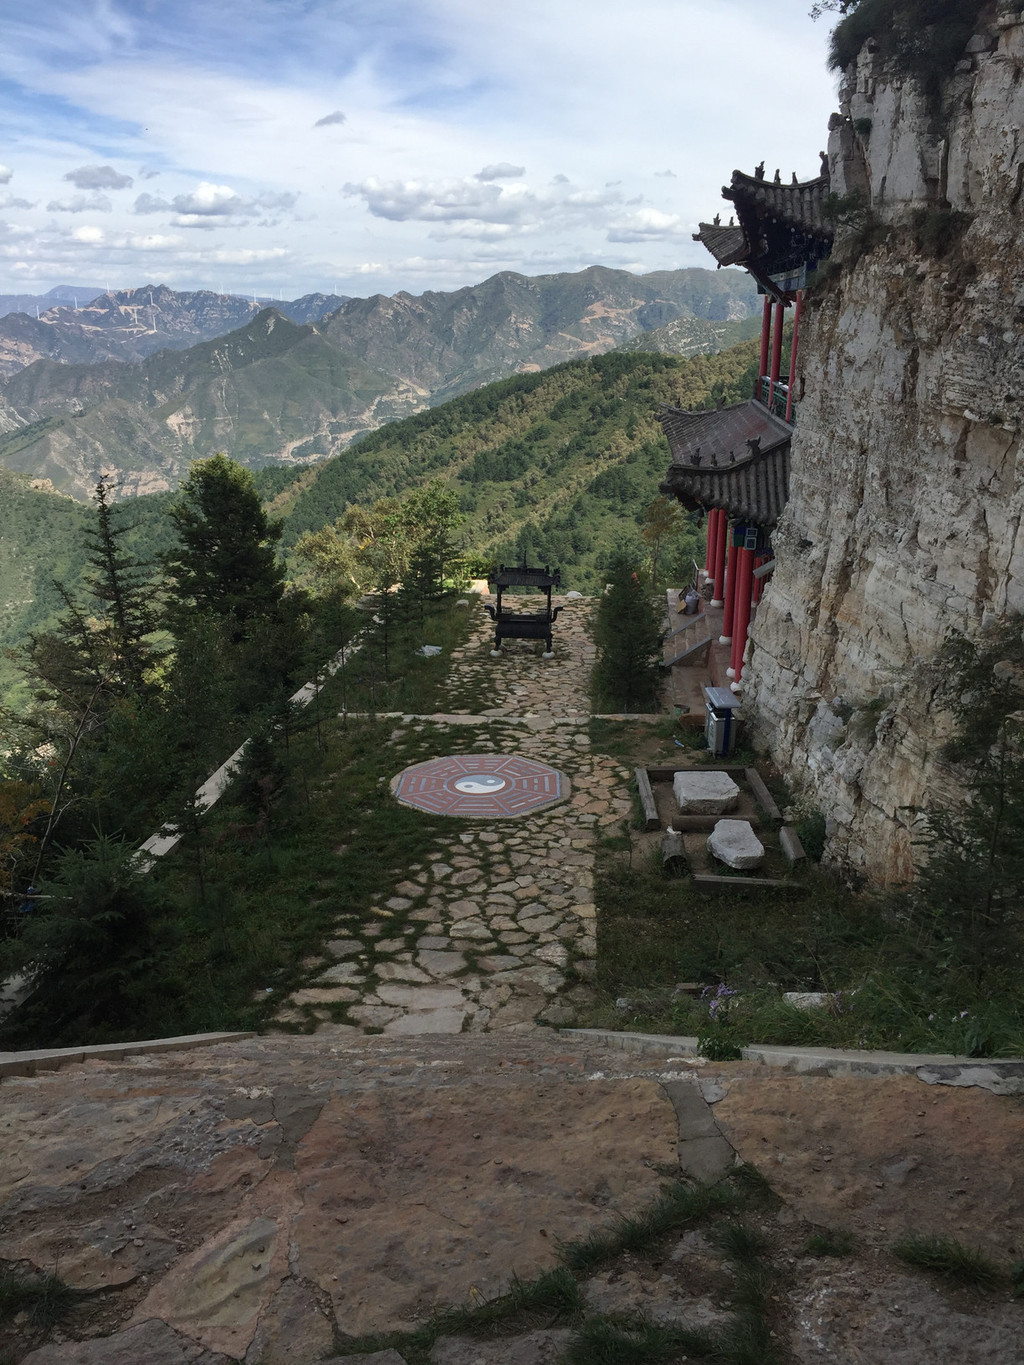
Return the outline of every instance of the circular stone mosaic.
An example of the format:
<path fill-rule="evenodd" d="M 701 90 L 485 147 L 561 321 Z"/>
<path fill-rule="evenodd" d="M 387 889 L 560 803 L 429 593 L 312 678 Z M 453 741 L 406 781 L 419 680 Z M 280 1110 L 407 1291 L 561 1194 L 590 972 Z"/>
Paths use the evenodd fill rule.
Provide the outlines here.
<path fill-rule="evenodd" d="M 392 780 L 391 789 L 396 798 L 404 804 L 436 814 L 493 818 L 520 816 L 567 799 L 571 790 L 569 781 L 563 774 L 547 765 L 523 757 L 490 754 L 450 756 L 434 759 L 406 768 Z"/>

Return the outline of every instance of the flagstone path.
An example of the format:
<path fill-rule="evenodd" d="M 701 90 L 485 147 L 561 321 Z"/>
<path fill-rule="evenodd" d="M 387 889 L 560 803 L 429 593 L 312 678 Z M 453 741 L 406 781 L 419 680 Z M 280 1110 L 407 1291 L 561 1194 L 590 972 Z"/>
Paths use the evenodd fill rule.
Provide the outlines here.
<path fill-rule="evenodd" d="M 396 885 L 383 886 L 369 916 L 339 914 L 325 961 L 316 963 L 309 981 L 287 1000 L 276 1018 L 284 1024 L 336 1025 L 337 1006 L 344 1006 L 351 1030 L 411 1034 L 530 1029 L 569 1021 L 587 998 L 595 960 L 594 856 L 596 841 L 630 816 L 629 771 L 613 759 L 590 751 L 588 685 L 594 650 L 589 634 L 590 604 L 576 598 L 558 616 L 554 660 L 543 660 L 536 642 L 507 642 L 497 660 L 490 655 L 494 628 L 477 603 L 470 608 L 476 617 L 469 643 L 452 654 L 447 714 L 397 717 L 388 742 L 395 752 L 395 774 L 403 770 L 403 738 L 431 735 L 435 754 L 514 754 L 548 764 L 568 776 L 572 792 L 565 802 L 522 817 L 452 822 L 452 831 Z"/>

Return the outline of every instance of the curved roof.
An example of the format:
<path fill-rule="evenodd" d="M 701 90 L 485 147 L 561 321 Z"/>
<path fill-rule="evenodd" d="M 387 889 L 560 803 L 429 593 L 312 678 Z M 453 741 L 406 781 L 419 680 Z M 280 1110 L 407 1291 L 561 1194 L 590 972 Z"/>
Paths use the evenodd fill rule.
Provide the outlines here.
<path fill-rule="evenodd" d="M 749 271 L 765 291 L 780 299 L 792 296 L 795 276 L 815 267 L 830 251 L 835 228 L 824 212 L 830 191 L 830 178 L 823 158 L 822 174 L 812 180 L 783 184 L 778 172 L 772 181 L 764 179 L 763 162 L 752 176 L 735 169 L 730 186 L 723 187 L 722 194 L 735 205 L 737 221 L 723 226 L 717 217 L 713 223 L 701 223 L 693 239 L 702 243 L 715 258 L 719 266 L 740 265 Z"/>
<path fill-rule="evenodd" d="M 724 507 L 730 514 L 769 529 L 776 524 L 788 499 L 792 429 L 756 400 L 748 401 L 717 410 L 689 411 L 664 405 L 658 415 L 670 445 L 673 461 L 659 491 L 693 509 Z"/>

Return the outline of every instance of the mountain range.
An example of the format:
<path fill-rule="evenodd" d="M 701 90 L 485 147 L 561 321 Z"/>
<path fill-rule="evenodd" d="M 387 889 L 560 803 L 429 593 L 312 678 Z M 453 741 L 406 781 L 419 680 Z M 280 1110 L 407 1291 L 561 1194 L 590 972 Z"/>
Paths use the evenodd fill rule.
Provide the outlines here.
<path fill-rule="evenodd" d="M 100 297 L 86 309 L 54 308 L 51 322 L 16 313 L 0 319 L 0 353 L 13 365 L 18 337 L 30 348 L 48 338 L 52 353 L 34 359 L 0 380 L 0 463 L 80 499 L 88 498 L 101 474 L 116 479 L 122 496 L 174 488 L 192 460 L 220 449 L 254 468 L 273 463 L 303 463 L 339 453 L 357 436 L 510 374 L 536 372 L 577 357 L 597 355 L 628 343 L 683 354 L 716 351 L 743 337 L 758 306 L 753 284 L 744 272 L 692 269 L 643 275 L 595 267 L 577 273 L 530 277 L 507 272 L 458 291 L 346 299 L 317 295 L 255 313 L 248 301 L 208 293 L 184 295 L 156 286 Z"/>
<path fill-rule="evenodd" d="M 176 292 L 164 285 L 150 285 L 92 297 L 74 294 L 70 286 L 59 287 L 41 302 L 49 301 L 43 311 L 26 296 L 0 296 L 0 301 L 16 299 L 20 306 L 0 315 L 0 378 L 7 378 L 38 360 L 47 359 L 68 364 L 87 364 L 108 360 L 135 361 L 165 348 L 182 350 L 246 325 L 269 301 L 204 291 Z M 347 296 L 311 294 L 293 301 L 272 303 L 281 314 L 298 323 L 315 322 L 347 301 Z"/>

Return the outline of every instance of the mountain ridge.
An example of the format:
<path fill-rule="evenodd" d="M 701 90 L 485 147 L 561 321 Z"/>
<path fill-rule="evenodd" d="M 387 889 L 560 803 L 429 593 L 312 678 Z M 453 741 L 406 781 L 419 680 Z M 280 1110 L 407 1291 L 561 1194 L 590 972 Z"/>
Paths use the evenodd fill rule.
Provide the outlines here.
<path fill-rule="evenodd" d="M 754 287 L 742 272 L 664 271 L 641 277 L 599 266 L 578 273 L 529 277 L 506 271 L 456 291 L 349 299 L 311 323 L 290 322 L 277 307 L 264 309 L 242 327 L 184 349 L 160 349 L 129 364 L 108 357 L 89 365 L 42 357 L 0 382 L 0 464 L 45 479 L 81 500 L 89 496 L 100 474 L 114 474 L 122 496 L 173 488 L 194 459 L 221 450 L 256 469 L 267 463 L 306 462 L 341 452 L 355 436 L 511 374 L 542 371 L 570 359 L 612 351 L 656 324 L 686 330 L 687 318 L 704 339 L 688 342 L 690 350 L 714 351 L 730 342 L 714 335 L 708 321 L 741 322 L 757 308 Z"/>

